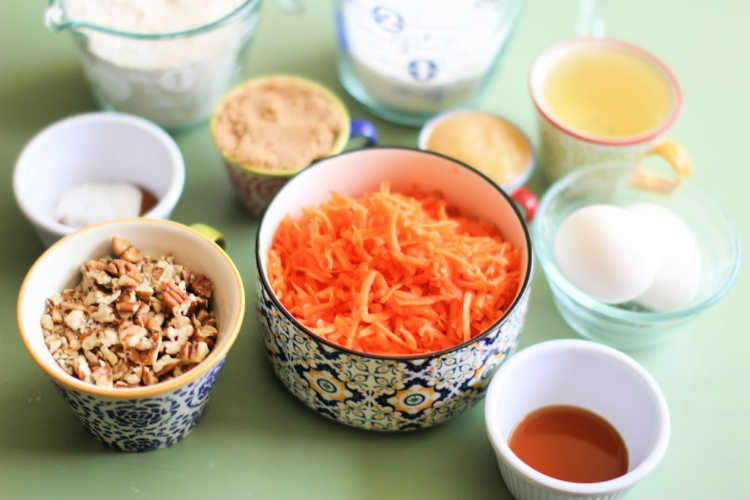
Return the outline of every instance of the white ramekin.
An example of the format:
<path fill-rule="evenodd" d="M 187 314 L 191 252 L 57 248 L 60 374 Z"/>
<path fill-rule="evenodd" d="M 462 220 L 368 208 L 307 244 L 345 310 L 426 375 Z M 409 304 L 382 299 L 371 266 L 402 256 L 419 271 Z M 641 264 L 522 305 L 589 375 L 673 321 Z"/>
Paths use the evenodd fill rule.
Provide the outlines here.
<path fill-rule="evenodd" d="M 133 183 L 148 190 L 155 195 L 159 202 L 143 216 L 164 219 L 169 217 L 183 190 L 185 179 L 184 161 L 177 145 L 165 131 L 147 120 L 135 116 L 113 112 L 93 112 L 70 117 L 49 125 L 28 142 L 17 159 L 13 177 L 14 195 L 21 210 L 33 225 L 44 245 L 49 246 L 58 239 L 78 229 L 60 223 L 54 216 L 55 206 L 65 190 L 72 186 L 86 181 L 99 180 L 123 181 Z"/>
<path fill-rule="evenodd" d="M 564 339 L 540 343 L 525 349 L 511 358 L 500 368 L 490 384 L 485 403 L 485 418 L 488 435 L 496 454 L 501 474 L 510 492 L 519 500 L 567 500 L 578 499 L 607 500 L 619 498 L 654 469 L 663 457 L 669 441 L 670 431 L 669 413 L 663 394 L 652 376 L 633 359 L 610 347 L 584 340 Z M 628 450 L 629 466 L 626 474 L 611 480 L 593 483 L 575 483 L 552 478 L 533 469 L 513 453 L 507 443 L 515 427 L 530 412 L 548 405 L 571 405 L 588 409 L 603 417 L 616 428 L 624 440 Z"/>

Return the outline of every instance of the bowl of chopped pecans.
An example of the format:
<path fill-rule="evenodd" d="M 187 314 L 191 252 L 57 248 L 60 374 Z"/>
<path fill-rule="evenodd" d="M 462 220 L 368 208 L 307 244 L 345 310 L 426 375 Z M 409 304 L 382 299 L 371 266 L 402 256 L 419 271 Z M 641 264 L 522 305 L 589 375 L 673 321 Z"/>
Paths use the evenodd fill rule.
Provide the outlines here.
<path fill-rule="evenodd" d="M 239 333 L 244 316 L 244 291 L 241 277 L 229 257 L 208 235 L 177 223 L 155 219 L 134 218 L 111 221 L 87 227 L 61 239 L 40 256 L 29 271 L 21 287 L 17 307 L 18 324 L 22 340 L 34 361 L 47 373 L 87 430 L 106 444 L 127 451 L 143 451 L 168 446 L 182 439 L 197 423 L 228 352 Z"/>

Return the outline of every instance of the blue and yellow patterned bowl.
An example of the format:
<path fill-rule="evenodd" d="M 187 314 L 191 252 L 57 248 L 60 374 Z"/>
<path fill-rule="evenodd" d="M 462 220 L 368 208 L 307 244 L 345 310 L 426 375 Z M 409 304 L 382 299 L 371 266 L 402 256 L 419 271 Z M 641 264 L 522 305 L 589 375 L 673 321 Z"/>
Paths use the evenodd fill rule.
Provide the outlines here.
<path fill-rule="evenodd" d="M 305 169 L 283 187 L 270 204 L 261 221 L 256 242 L 258 312 L 265 329 L 264 340 L 267 355 L 277 376 L 292 394 L 321 415 L 347 425 L 370 430 L 393 431 L 413 430 L 433 426 L 460 415 L 483 397 L 491 376 L 516 347 L 527 307 L 532 268 L 531 242 L 524 220 L 508 196 L 480 172 L 455 160 L 433 153 L 407 148 L 378 147 L 341 154 L 324 159 Z M 354 196 L 373 191 L 385 180 L 391 181 L 394 190 L 406 190 L 416 185 L 426 191 L 440 190 L 451 205 L 466 215 L 484 219 L 497 225 L 505 239 L 522 249 L 524 276 L 514 301 L 506 314 L 487 331 L 465 343 L 447 350 L 418 356 L 386 357 L 349 350 L 318 337 L 302 325 L 282 306 L 270 287 L 266 270 L 266 258 L 277 227 L 285 215 L 297 215 L 302 208 L 327 201 L 331 190 Z"/>
<path fill-rule="evenodd" d="M 244 315 L 244 291 L 241 277 L 231 260 L 221 248 L 207 237 L 213 238 L 206 229 L 195 230 L 174 222 L 155 219 L 135 218 L 111 221 L 87 227 L 59 240 L 43 253 L 30 269 L 20 289 L 17 307 L 18 324 L 21 338 L 34 361 L 45 371 L 85 428 L 97 439 L 112 447 L 126 451 L 144 451 L 169 446 L 181 440 L 195 427 L 206 405 L 223 363 L 241 328 Z M 88 259 L 101 257 L 109 252 L 111 238 L 116 235 L 126 238 L 148 255 L 157 256 L 172 252 L 177 262 L 209 277 L 214 284 L 214 307 L 217 318 L 218 334 L 216 344 L 205 360 L 180 376 L 153 385 L 128 388 L 104 388 L 82 381 L 66 373 L 53 358 L 44 341 L 40 322 L 46 300 L 62 290 L 73 286 L 80 279 L 79 266 Z"/>

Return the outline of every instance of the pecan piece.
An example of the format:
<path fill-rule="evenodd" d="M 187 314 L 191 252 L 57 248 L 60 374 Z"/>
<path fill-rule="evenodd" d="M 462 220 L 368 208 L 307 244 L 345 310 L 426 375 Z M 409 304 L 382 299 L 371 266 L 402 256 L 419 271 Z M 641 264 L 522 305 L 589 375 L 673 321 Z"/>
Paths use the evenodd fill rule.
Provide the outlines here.
<path fill-rule="evenodd" d="M 100 364 L 91 372 L 91 376 L 95 384 L 102 387 L 111 388 L 113 387 L 113 377 L 112 368 L 107 364 Z"/>
<path fill-rule="evenodd" d="M 66 325 L 73 330 L 78 331 L 82 329 L 86 321 L 86 317 L 83 311 L 78 309 L 74 309 L 69 313 L 65 316 L 64 320 Z"/>
<path fill-rule="evenodd" d="M 117 311 L 121 314 L 127 315 L 135 313 L 139 308 L 141 304 L 137 301 L 131 301 L 128 297 L 124 297 L 116 303 L 116 307 Z"/>
<path fill-rule="evenodd" d="M 111 243 L 112 249 L 115 254 L 119 257 L 129 248 L 133 245 L 130 242 L 118 236 L 113 236 Z"/>
<path fill-rule="evenodd" d="M 189 289 L 201 297 L 210 298 L 212 291 L 213 287 L 213 283 L 206 275 L 202 274 L 197 275 L 192 277 L 193 278 L 190 282 Z"/>
<path fill-rule="evenodd" d="M 142 376 L 142 380 L 145 385 L 152 385 L 158 383 L 159 381 L 158 377 L 154 374 L 150 368 L 145 367 Z"/>
<path fill-rule="evenodd" d="M 180 360 L 187 363 L 198 363 L 204 360 L 209 352 L 209 347 L 205 342 L 201 341 L 197 342 L 185 343 L 180 350 Z"/>
<path fill-rule="evenodd" d="M 122 258 L 130 262 L 136 263 L 142 261 L 144 257 L 142 252 L 138 249 L 132 246 L 131 245 L 121 256 Z"/>
<path fill-rule="evenodd" d="M 90 368 L 86 359 L 83 355 L 78 355 L 75 360 L 73 364 L 73 368 L 77 377 L 81 380 L 86 381 L 90 381 L 91 373 Z"/>
<path fill-rule="evenodd" d="M 169 355 L 163 355 L 161 358 L 157 359 L 153 366 L 154 371 L 157 376 L 161 376 L 166 373 L 172 370 L 180 364 L 180 360 L 173 358 Z"/>
<path fill-rule="evenodd" d="M 131 368 L 128 372 L 123 378 L 126 383 L 132 385 L 137 385 L 140 383 L 143 371 L 143 367 L 139 365 L 140 366 L 135 366 Z"/>
<path fill-rule="evenodd" d="M 141 339 L 145 338 L 148 332 L 145 328 L 131 323 L 120 331 L 119 339 L 124 348 L 128 349 L 132 349 L 137 346 Z"/>
<path fill-rule="evenodd" d="M 162 299 L 166 306 L 169 310 L 174 311 L 174 308 L 177 307 L 187 300 L 188 300 L 189 296 L 182 290 L 178 287 L 172 283 L 167 284 L 167 285 L 162 293 Z"/>

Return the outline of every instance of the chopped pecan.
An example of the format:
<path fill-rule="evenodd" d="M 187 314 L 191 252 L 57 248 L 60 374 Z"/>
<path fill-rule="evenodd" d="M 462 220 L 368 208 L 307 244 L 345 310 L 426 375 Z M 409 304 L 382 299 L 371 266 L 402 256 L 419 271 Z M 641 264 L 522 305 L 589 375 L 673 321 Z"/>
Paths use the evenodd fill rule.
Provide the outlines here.
<path fill-rule="evenodd" d="M 143 370 L 143 368 L 141 365 L 131 367 L 127 374 L 122 378 L 125 382 L 131 385 L 135 385 L 140 384 Z"/>
<path fill-rule="evenodd" d="M 103 262 L 99 260 L 92 260 L 94 259 L 86 261 L 84 265 L 86 269 L 95 270 L 101 271 L 106 269 L 107 265 Z"/>
<path fill-rule="evenodd" d="M 41 319 L 41 325 L 43 329 L 49 330 L 53 330 L 54 326 L 54 323 L 52 318 L 50 314 L 44 314 Z"/>
<path fill-rule="evenodd" d="M 180 360 L 184 362 L 193 363 L 198 363 L 204 360 L 209 352 L 209 347 L 205 342 L 201 341 L 197 342 L 185 343 L 180 350 Z"/>
<path fill-rule="evenodd" d="M 142 376 L 142 380 L 145 385 L 152 385 L 158 383 L 159 381 L 158 377 L 154 374 L 150 368 L 145 367 Z"/>
<path fill-rule="evenodd" d="M 132 314 L 136 312 L 140 306 L 140 302 L 136 301 L 131 301 L 127 296 L 118 301 L 116 307 L 117 311 L 121 314 Z"/>
<path fill-rule="evenodd" d="M 124 348 L 129 349 L 135 348 L 139 341 L 147 335 L 147 330 L 140 326 L 131 324 L 120 330 L 119 339 Z"/>
<path fill-rule="evenodd" d="M 205 298 L 210 298 L 212 291 L 213 287 L 213 283 L 206 275 L 202 274 L 198 274 L 197 276 L 194 276 L 189 285 L 191 290 L 198 295 Z"/>
<path fill-rule="evenodd" d="M 107 364 L 103 363 L 98 366 L 91 371 L 91 376 L 95 384 L 102 387 L 109 388 L 113 387 L 113 375 L 111 366 Z"/>
<path fill-rule="evenodd" d="M 177 307 L 183 303 L 189 298 L 188 294 L 172 283 L 169 283 L 166 287 L 162 293 L 162 298 L 168 310 L 174 310 L 175 307 Z"/>
<path fill-rule="evenodd" d="M 126 250 L 132 246 L 130 242 L 118 236 L 113 236 L 111 243 L 112 249 L 116 256 L 120 257 Z"/>
<path fill-rule="evenodd" d="M 169 355 L 164 355 L 157 359 L 153 366 L 153 370 L 158 377 L 172 370 L 181 363 L 179 359 L 173 358 Z"/>
<path fill-rule="evenodd" d="M 141 251 L 135 247 L 131 246 L 121 255 L 122 258 L 130 262 L 136 263 L 141 261 L 144 257 Z"/>
<path fill-rule="evenodd" d="M 87 361 L 83 355 L 78 355 L 75 360 L 73 366 L 75 372 L 77 377 L 81 380 L 86 381 L 90 381 L 91 371 Z"/>
<path fill-rule="evenodd" d="M 40 319 L 45 344 L 55 360 L 64 371 L 83 380 L 104 387 L 134 387 L 154 384 L 185 373 L 207 357 L 217 338 L 216 319 L 209 302 L 214 286 L 205 275 L 195 274 L 188 268 L 174 262 L 171 253 L 158 259 L 147 258 L 127 240 L 116 237 L 112 239 L 112 248 L 116 256 L 87 261 L 80 267 L 81 279 L 75 288 L 66 289 L 46 300 L 44 313 Z"/>
<path fill-rule="evenodd" d="M 81 343 L 81 348 L 85 351 L 90 351 L 94 349 L 100 345 L 100 341 L 99 337 L 98 332 L 91 330 L 78 337 Z"/>

